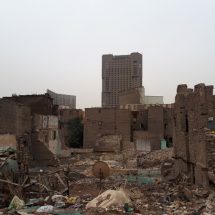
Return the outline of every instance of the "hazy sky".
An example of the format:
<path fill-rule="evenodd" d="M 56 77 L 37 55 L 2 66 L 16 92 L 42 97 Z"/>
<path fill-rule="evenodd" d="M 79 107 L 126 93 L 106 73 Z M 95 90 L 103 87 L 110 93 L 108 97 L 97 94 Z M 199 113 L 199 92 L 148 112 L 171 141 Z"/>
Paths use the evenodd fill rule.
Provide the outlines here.
<path fill-rule="evenodd" d="M 0 97 L 9 96 L 13 93 L 21 94 L 44 93 L 48 88 L 59 93 L 72 94 L 77 96 L 77 108 L 101 106 L 101 54 L 128 54 L 132 52 L 139 52 L 143 54 L 143 82 L 147 95 L 163 95 L 166 103 L 174 102 L 177 84 L 186 83 L 191 87 L 198 82 L 215 85 L 215 0 L 209 0 L 77 0 L 0 0 Z"/>

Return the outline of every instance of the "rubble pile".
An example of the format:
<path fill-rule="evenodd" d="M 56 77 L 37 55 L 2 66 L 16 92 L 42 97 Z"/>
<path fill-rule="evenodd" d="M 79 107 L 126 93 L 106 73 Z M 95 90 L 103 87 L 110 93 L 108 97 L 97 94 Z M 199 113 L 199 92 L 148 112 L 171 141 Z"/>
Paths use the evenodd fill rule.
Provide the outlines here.
<path fill-rule="evenodd" d="M 173 148 L 168 148 L 161 150 L 157 150 L 150 152 L 146 154 L 139 155 L 137 159 L 138 165 L 138 167 L 144 168 L 151 167 L 159 165 L 167 160 L 170 160 L 172 158 L 173 152 Z"/>
<path fill-rule="evenodd" d="M 17 184 L 15 182 L 19 180 L 19 168 L 16 155 L 16 150 L 10 147 L 1 147 L 0 150 L 0 207 L 1 207 L 8 203 L 7 202 L 11 196 L 10 193 L 12 193 L 12 195 L 16 195 L 21 191 L 18 189 L 14 190 L 12 186 Z M 8 182 L 8 186 L 3 186 Z"/>
<path fill-rule="evenodd" d="M 78 196 L 74 189 L 71 189 L 71 195 L 64 195 L 56 194 L 35 199 L 31 199 L 26 202 L 16 196 L 13 199 L 10 204 L 9 208 L 1 209 L 0 214 L 22 214 L 26 215 L 31 214 L 104 214 L 132 214 L 130 215 L 139 214 L 145 215 L 152 214 L 166 214 L 170 215 L 193 214 L 213 215 L 215 210 L 214 199 L 214 192 L 188 184 L 176 184 L 160 183 L 158 184 L 154 184 L 142 186 L 141 187 L 127 184 L 125 188 L 113 190 L 114 189 L 106 189 L 103 187 L 101 191 L 97 186 L 88 186 L 88 188 L 84 185 L 79 186 L 78 189 L 82 190 Z"/>
<path fill-rule="evenodd" d="M 141 214 L 145 215 L 154 214 L 167 215 L 196 214 L 201 214 L 205 215 L 214 214 L 215 207 L 213 190 L 200 187 L 193 185 L 187 180 L 183 178 L 171 182 L 163 182 L 159 173 L 159 168 L 143 168 L 131 171 L 126 170 L 121 167 L 117 169 L 118 163 L 115 167 L 113 173 L 107 178 L 101 182 L 91 174 L 87 174 L 96 159 L 92 155 L 84 157 L 68 158 L 67 162 L 60 163 L 58 167 L 51 167 L 47 168 L 30 170 L 23 183 L 8 180 L 4 183 L 4 187 L 10 186 L 9 194 L 7 204 L 1 206 L 0 214 L 11 215 L 19 214 L 23 215 L 42 214 L 44 215 L 49 214 L 61 215 L 68 214 L 84 214 L 88 215 L 99 214 Z M 170 154 L 171 150 L 163 150 L 167 156 L 160 152 L 151 153 L 153 154 L 147 157 L 154 158 L 155 154 L 159 154 L 160 161 L 167 159 Z M 150 180 L 155 177 L 159 180 Z M 114 166 L 115 162 L 109 162 Z M 96 158 L 101 157 L 96 154 Z M 22 191 L 19 194 L 18 190 Z"/>

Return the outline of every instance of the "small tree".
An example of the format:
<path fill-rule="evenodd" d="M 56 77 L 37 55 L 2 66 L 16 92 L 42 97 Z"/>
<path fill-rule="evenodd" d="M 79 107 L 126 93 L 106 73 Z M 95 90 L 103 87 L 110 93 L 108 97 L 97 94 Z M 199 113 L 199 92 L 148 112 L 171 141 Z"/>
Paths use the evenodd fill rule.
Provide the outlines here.
<path fill-rule="evenodd" d="M 68 123 L 68 127 L 70 136 L 69 141 L 69 146 L 75 148 L 82 148 L 83 146 L 83 124 L 81 119 L 79 118 L 75 118 L 71 120 Z"/>

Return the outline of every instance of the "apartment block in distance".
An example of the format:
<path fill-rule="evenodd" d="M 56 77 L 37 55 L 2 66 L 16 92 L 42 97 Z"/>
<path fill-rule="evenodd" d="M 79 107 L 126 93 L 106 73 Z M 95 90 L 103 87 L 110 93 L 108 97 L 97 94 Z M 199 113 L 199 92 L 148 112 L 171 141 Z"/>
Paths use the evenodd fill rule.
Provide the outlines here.
<path fill-rule="evenodd" d="M 54 92 L 48 89 L 47 90 L 47 94 L 49 94 L 49 96 L 53 99 L 53 103 L 54 105 L 58 105 L 60 109 L 63 108 L 77 109 L 76 108 L 76 96 L 72 95 L 60 94 Z"/>
<path fill-rule="evenodd" d="M 136 52 L 137 53 L 132 53 L 129 55 L 117 55 L 115 56 L 111 54 L 105 55 L 102 56 L 102 107 L 118 107 L 119 105 L 119 93 L 130 89 L 142 87 L 142 56 L 141 54 Z"/>

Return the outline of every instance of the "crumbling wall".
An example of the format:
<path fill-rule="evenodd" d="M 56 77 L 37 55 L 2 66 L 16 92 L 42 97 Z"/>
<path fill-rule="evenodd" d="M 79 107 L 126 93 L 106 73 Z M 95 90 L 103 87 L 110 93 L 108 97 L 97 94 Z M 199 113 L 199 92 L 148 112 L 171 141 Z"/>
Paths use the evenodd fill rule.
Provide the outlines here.
<path fill-rule="evenodd" d="M 183 173 L 189 176 L 194 183 L 206 186 L 209 184 L 208 175 L 209 162 L 208 161 L 208 148 L 210 144 L 207 140 L 208 122 L 209 118 L 215 119 L 215 109 L 213 91 L 213 86 L 206 86 L 203 84 L 199 84 L 194 87 L 194 90 L 188 89 L 186 85 L 179 85 L 177 90 L 177 94 L 175 99 L 174 120 L 174 154 L 179 172 Z"/>
<path fill-rule="evenodd" d="M 106 135 L 99 137 L 96 141 L 95 148 L 94 146 L 94 151 L 100 152 L 104 151 L 105 153 L 105 151 L 112 152 L 119 152 L 121 150 L 122 144 L 122 136 L 120 135 Z"/>
<path fill-rule="evenodd" d="M 37 140 L 44 143 L 45 145 L 53 154 L 58 155 L 60 154 L 61 147 L 61 143 L 59 138 L 58 125 L 58 118 L 57 116 L 47 115 L 41 115 L 35 114 L 33 118 L 33 132 L 36 133 L 34 132 L 38 133 L 37 137 L 38 139 Z"/>
<path fill-rule="evenodd" d="M 215 136 L 214 134 L 212 135 L 208 135 L 207 138 L 207 142 L 208 148 L 207 146 L 208 154 L 207 160 L 208 164 L 208 174 L 209 174 L 208 176 L 210 181 L 212 181 L 215 185 L 215 179 L 214 175 L 215 171 Z"/>
<path fill-rule="evenodd" d="M 23 95 L 8 97 L 4 97 L 3 100 L 9 101 L 13 101 L 24 105 L 29 107 L 31 111 L 31 114 L 35 114 L 52 115 L 53 113 L 53 99 L 47 94 L 43 94 L 39 95 Z"/>
<path fill-rule="evenodd" d="M 82 110 L 80 109 L 59 109 L 58 114 L 59 119 L 62 123 L 66 123 L 72 119 L 77 118 L 83 118 L 83 114 L 84 114 Z"/>
<path fill-rule="evenodd" d="M 132 122 L 133 136 L 133 140 L 138 144 L 138 148 L 145 147 L 145 145 L 149 143 L 150 145 L 150 150 L 155 150 L 160 149 L 162 139 L 165 139 L 168 147 L 172 147 L 173 129 L 173 110 L 172 106 L 166 105 L 151 105 L 149 106 L 143 106 L 143 108 L 136 111 L 132 111 Z M 134 136 L 138 134 L 138 131 L 147 133 L 147 135 L 143 135 L 138 138 Z M 148 147 L 147 152 L 149 149 Z"/>
<path fill-rule="evenodd" d="M 49 112 L 51 107 L 50 98 L 44 95 L 38 96 L 32 95 L 34 96 L 17 96 L 6 98 L 0 100 L 0 134 L 11 134 L 15 135 L 17 142 L 18 151 L 22 153 L 18 153 L 19 159 L 23 162 L 24 166 L 24 173 L 28 167 L 28 159 L 35 160 L 33 159 L 40 161 L 43 154 L 47 158 L 54 157 L 53 153 L 54 154 L 60 154 L 60 144 L 58 136 L 58 120 L 57 116 L 37 115 L 33 117 L 31 113 L 39 111 Z M 26 104 L 26 106 L 16 102 L 19 101 Z"/>
<path fill-rule="evenodd" d="M 26 132 L 30 132 L 31 130 L 31 123 L 30 110 L 28 107 L 18 103 L 11 101 L 9 101 L 2 99 L 0 101 L 0 134 L 6 134 L 8 133 L 13 134 L 17 136 L 21 136 L 22 135 Z"/>
<path fill-rule="evenodd" d="M 44 142 L 40 140 L 39 135 L 41 135 L 37 132 L 33 132 L 35 133 L 32 133 L 32 143 L 31 152 L 32 156 L 31 165 L 34 166 L 41 166 L 56 165 L 57 163 L 57 162 L 54 155 L 48 148 L 48 142 Z"/>
<path fill-rule="evenodd" d="M 164 115 L 164 138 L 167 142 L 168 147 L 169 146 L 172 146 L 173 140 L 173 108 L 168 107 L 164 107 L 164 113 L 163 111 Z"/>
<path fill-rule="evenodd" d="M 136 132 L 137 129 L 137 131 L 140 130 L 147 131 L 148 129 L 148 109 L 145 109 L 137 111 L 132 111 L 133 123 L 133 128 Z"/>
<path fill-rule="evenodd" d="M 61 144 L 58 133 L 58 117 L 56 116 L 35 114 L 33 117 L 32 136 L 32 144 L 31 151 L 33 159 L 33 162 L 38 164 L 41 165 L 52 164 L 52 162 L 54 162 L 55 155 L 57 156 L 60 155 L 61 151 Z"/>

